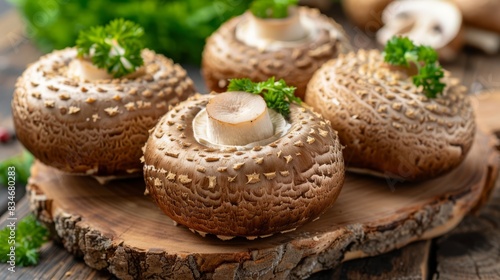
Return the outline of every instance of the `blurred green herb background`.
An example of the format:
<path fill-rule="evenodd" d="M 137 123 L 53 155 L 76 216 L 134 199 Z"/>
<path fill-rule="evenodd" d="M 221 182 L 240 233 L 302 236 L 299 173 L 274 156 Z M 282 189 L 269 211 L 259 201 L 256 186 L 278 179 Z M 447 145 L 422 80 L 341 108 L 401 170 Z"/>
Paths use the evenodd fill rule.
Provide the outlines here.
<path fill-rule="evenodd" d="M 16 265 L 23 267 L 26 266 L 36 265 L 38 262 L 40 257 L 39 252 L 41 246 L 48 240 L 49 232 L 46 227 L 39 222 L 33 215 L 28 215 L 19 221 L 15 228 L 15 246 L 14 245 L 7 243 L 11 236 L 11 229 L 7 226 L 0 230 L 0 240 L 3 240 L 0 244 L 0 263 L 7 263 L 10 259 L 9 255 L 11 247 L 15 247 L 15 252 Z"/>
<path fill-rule="evenodd" d="M 15 178 L 16 184 L 22 185 L 26 185 L 27 182 L 30 175 L 30 168 L 35 158 L 27 151 L 23 151 L 23 153 L 9 158 L 0 162 L 0 186 L 8 187 L 8 173 L 9 167 L 15 167 L 16 180 Z"/>
<path fill-rule="evenodd" d="M 70 46 L 74 46 L 79 31 L 97 25 L 103 25 L 116 18 L 122 18 L 134 21 L 143 27 L 145 31 L 145 46 L 171 58 L 176 62 L 186 62 L 194 64 L 199 64 L 201 60 L 201 55 L 206 38 L 224 22 L 248 9 L 252 0 L 217 0 L 211 1 L 201 0 L 70 0 L 8 0 L 20 11 L 27 25 L 27 35 L 34 40 L 40 49 L 45 52 Z"/>

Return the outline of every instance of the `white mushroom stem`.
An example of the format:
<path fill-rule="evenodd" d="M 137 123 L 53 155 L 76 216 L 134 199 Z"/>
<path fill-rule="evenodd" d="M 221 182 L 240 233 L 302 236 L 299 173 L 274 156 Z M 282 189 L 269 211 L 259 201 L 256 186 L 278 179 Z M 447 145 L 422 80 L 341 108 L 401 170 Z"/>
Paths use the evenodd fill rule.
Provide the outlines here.
<path fill-rule="evenodd" d="M 82 80 L 86 80 L 91 81 L 103 79 L 112 79 L 113 77 L 104 69 L 100 69 L 93 65 L 90 61 L 84 59 L 80 59 L 76 58 L 69 65 L 68 72 L 68 76 Z"/>
<path fill-rule="evenodd" d="M 261 96 L 243 92 L 226 92 L 215 96 L 211 98 L 206 107 L 208 118 L 207 138 L 212 142 L 223 145 L 244 145 L 271 137 L 274 133 L 273 125 L 265 102 Z"/>
<path fill-rule="evenodd" d="M 472 27 L 465 27 L 465 39 L 466 43 L 477 48 L 478 48 L 488 54 L 496 54 L 500 49 L 500 35 L 494 32 L 476 28 Z"/>
<path fill-rule="evenodd" d="M 301 21 L 300 16 L 296 7 L 289 8 L 289 13 L 288 17 L 276 19 L 272 18 L 259 18 L 250 13 L 249 30 L 249 34 L 246 36 L 273 41 L 296 41 L 307 37 L 307 30 Z"/>

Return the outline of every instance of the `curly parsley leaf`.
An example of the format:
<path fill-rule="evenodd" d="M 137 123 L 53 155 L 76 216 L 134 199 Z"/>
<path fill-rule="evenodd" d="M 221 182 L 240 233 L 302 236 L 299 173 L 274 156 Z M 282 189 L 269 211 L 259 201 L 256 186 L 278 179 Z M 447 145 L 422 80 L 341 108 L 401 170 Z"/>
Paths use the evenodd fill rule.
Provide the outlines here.
<path fill-rule="evenodd" d="M 298 4 L 298 0 L 256 0 L 251 3 L 250 10 L 256 17 L 263 18 L 286 18 L 288 15 L 288 7 L 293 6 Z"/>
<path fill-rule="evenodd" d="M 413 83 L 417 86 L 422 86 L 428 98 L 436 98 L 438 93 L 442 92 L 445 88 L 445 84 L 440 82 L 435 82 L 438 81 L 445 76 L 442 68 L 436 64 L 426 64 L 425 66 L 421 67 L 418 74 L 413 77 Z"/>
<path fill-rule="evenodd" d="M 438 60 L 438 55 L 436 51 L 436 50 L 429 46 L 422 46 L 422 45 L 417 47 L 418 60 L 427 64 L 433 64 L 437 62 Z"/>
<path fill-rule="evenodd" d="M 141 56 L 141 51 L 143 47 L 142 37 L 144 34 L 142 27 L 130 21 L 122 19 L 117 19 L 112 21 L 106 26 L 99 26 L 90 28 L 89 30 L 80 32 L 79 36 L 76 43 L 78 51 L 78 56 L 90 58 L 93 64 L 99 68 L 106 69 L 108 73 L 112 75 L 116 78 L 132 73 L 138 68 L 143 65 L 143 60 Z"/>
<path fill-rule="evenodd" d="M 33 215 L 29 215 L 20 220 L 16 225 L 15 230 L 15 239 L 11 239 L 11 227 L 5 227 L 0 230 L 0 239 L 2 242 L 0 245 L 0 263 L 6 263 L 10 261 L 11 246 L 15 248 L 15 260 L 16 266 L 25 266 L 36 265 L 39 260 L 39 249 L 48 239 L 48 231 Z M 15 244 L 11 243 L 10 240 L 15 240 Z"/>
<path fill-rule="evenodd" d="M 407 67 L 412 63 L 418 68 L 418 74 L 413 77 L 413 83 L 417 86 L 422 86 L 423 89 L 427 97 L 432 98 L 436 98 L 438 94 L 442 92 L 446 85 L 440 81 L 444 76 L 444 72 L 438 61 L 438 54 L 432 47 L 419 45 L 419 46 L 415 45 L 409 38 L 394 36 L 388 41 L 384 50 L 384 61 L 392 65 Z"/>
<path fill-rule="evenodd" d="M 399 66 L 404 66 L 408 67 L 409 65 L 408 59 L 409 55 L 413 55 L 415 50 L 415 46 L 413 42 L 409 38 L 405 37 L 392 37 L 387 43 L 385 47 L 384 54 L 384 60 L 392 65 Z"/>
<path fill-rule="evenodd" d="M 262 82 L 252 82 L 249 78 L 237 79 L 231 79 L 228 87 L 228 91 L 242 91 L 257 94 L 261 94 L 266 102 L 268 108 L 274 109 L 276 111 L 286 117 L 290 114 L 290 103 L 294 102 L 295 103 L 300 104 L 301 102 L 300 98 L 296 97 L 294 94 L 296 88 L 292 86 L 287 86 L 286 82 L 282 79 L 276 82 L 274 77 L 272 77 L 267 80 Z"/>

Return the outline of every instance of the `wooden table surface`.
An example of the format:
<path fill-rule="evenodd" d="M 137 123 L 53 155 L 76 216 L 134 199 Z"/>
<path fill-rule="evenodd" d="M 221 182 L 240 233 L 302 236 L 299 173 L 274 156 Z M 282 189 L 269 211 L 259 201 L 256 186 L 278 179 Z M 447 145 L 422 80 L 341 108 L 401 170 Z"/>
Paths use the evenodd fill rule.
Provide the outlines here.
<path fill-rule="evenodd" d="M 444 236 L 433 240 L 418 242 L 383 255 L 346 262 L 337 268 L 315 274 L 310 279 L 420 279 L 424 278 L 441 279 L 500 279 L 500 179 L 489 202 L 477 213 L 467 216 L 457 228 Z M 15 81 L 29 63 L 38 59 L 41 54 L 24 34 L 22 22 L 16 12 L 4 2 L 0 0 L 0 126 L 12 129 L 12 123 L 10 115 L 10 103 Z M 8 265 L 0 264 L 0 279 L 115 279 L 110 273 L 97 271 L 87 267 L 81 259 L 72 256 L 59 245 L 51 241 L 42 246 L 40 263 L 36 267 L 17 268 L 15 273 L 8 272 Z M 468 86 L 470 95 L 477 95 L 500 90 L 500 55 L 488 56 L 472 49 L 465 49 L 455 62 L 443 65 Z M 358 48 L 368 48 L 377 47 L 373 40 L 358 28 L 352 26 L 335 6 L 331 13 L 332 17 L 342 24 L 349 35 L 354 46 Z M 14 142 L 7 144 L 0 144 L 0 161 L 21 151 L 20 143 Z M 199 91 L 204 93 L 205 89 L 197 67 L 187 66 L 190 76 L 194 79 Z M 29 204 L 26 198 L 18 197 L 17 216 L 22 217 L 29 212 Z M 4 209 L 6 202 L 5 188 L 0 188 L 0 209 Z M 0 228 L 6 224 L 6 214 L 0 218 Z"/>

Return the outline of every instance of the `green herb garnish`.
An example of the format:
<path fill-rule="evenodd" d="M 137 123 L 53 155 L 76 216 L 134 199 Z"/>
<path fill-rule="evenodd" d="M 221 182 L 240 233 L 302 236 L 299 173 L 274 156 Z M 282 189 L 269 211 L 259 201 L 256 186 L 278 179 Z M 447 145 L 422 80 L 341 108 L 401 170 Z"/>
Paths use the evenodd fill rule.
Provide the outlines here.
<path fill-rule="evenodd" d="M 408 37 L 399 37 L 395 36 L 387 42 L 384 52 L 384 61 L 392 65 L 398 66 L 409 67 L 411 62 L 418 68 L 418 74 L 412 77 L 413 83 L 417 86 L 422 86 L 425 93 L 428 98 L 434 98 L 443 91 L 446 85 L 440 81 L 444 76 L 444 72 L 438 61 L 438 54 L 433 48 L 426 46 L 417 46 Z"/>
<path fill-rule="evenodd" d="M 90 28 L 89 30 L 80 32 L 77 42 L 78 56 L 83 57 L 90 58 L 93 64 L 99 68 L 106 69 L 108 73 L 112 75 L 116 78 L 132 73 L 139 67 L 143 65 L 143 60 L 141 56 L 141 52 L 143 45 L 141 38 L 144 33 L 142 27 L 130 21 L 122 19 L 117 19 L 112 21 L 106 26 L 99 26 Z"/>
<path fill-rule="evenodd" d="M 251 3 L 250 10 L 256 17 L 263 18 L 286 18 L 288 15 L 288 7 L 293 6 L 298 4 L 298 0 L 256 0 Z"/>
<path fill-rule="evenodd" d="M 228 87 L 228 91 L 242 91 L 255 94 L 261 94 L 266 102 L 268 108 L 274 109 L 276 111 L 286 117 L 290 114 L 290 103 L 293 102 L 298 104 L 302 103 L 300 99 L 294 95 L 296 87 L 291 86 L 287 86 L 286 82 L 282 79 L 276 82 L 274 77 L 272 77 L 267 80 L 262 82 L 252 82 L 249 78 L 237 79 L 231 79 Z"/>
<path fill-rule="evenodd" d="M 36 265 L 39 260 L 39 249 L 48 239 L 48 230 L 32 215 L 30 215 L 25 217 L 15 224 L 15 227 L 11 226 L 7 222 L 7 226 L 0 230 L 0 240 L 2 241 L 0 244 L 0 263 L 8 263 L 11 259 L 11 255 L 15 255 L 15 266 L 25 266 Z M 11 231 L 15 230 L 15 238 L 12 238 Z M 10 250 L 14 248 L 14 252 Z"/>
<path fill-rule="evenodd" d="M 28 179 L 30 175 L 30 169 L 34 159 L 33 155 L 26 151 L 22 152 L 24 153 L 9 158 L 5 160 L 0 162 L 0 185 L 7 187 L 9 182 L 9 175 L 8 177 L 9 168 L 15 168 L 15 183 L 22 185 L 26 185 Z"/>

